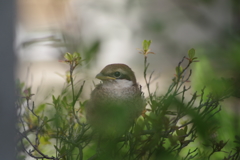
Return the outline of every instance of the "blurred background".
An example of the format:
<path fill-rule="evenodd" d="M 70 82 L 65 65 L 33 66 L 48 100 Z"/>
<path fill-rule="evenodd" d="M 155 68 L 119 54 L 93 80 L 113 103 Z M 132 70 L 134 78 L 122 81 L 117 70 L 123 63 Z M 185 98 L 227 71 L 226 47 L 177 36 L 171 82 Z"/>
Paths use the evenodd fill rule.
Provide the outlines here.
<path fill-rule="evenodd" d="M 159 83 L 159 92 L 165 92 L 173 76 L 175 67 L 190 48 L 196 48 L 198 57 L 202 56 L 217 70 L 229 74 L 229 64 L 225 58 L 229 58 L 228 48 L 230 44 L 238 39 L 236 33 L 239 33 L 239 5 L 237 1 L 213 0 L 198 0 L 190 1 L 184 0 L 180 1 L 172 0 L 152 0 L 148 1 L 140 0 L 90 0 L 86 1 L 80 0 L 62 0 L 58 1 L 50 0 L 35 1 L 31 0 L 17 0 L 17 20 L 16 53 L 19 61 L 17 69 L 17 77 L 33 87 L 33 92 L 38 92 L 38 87 L 41 83 L 41 91 L 44 92 L 59 88 L 65 80 L 59 75 L 64 75 L 67 70 L 67 65 L 58 62 L 62 59 L 65 52 L 80 52 L 85 61 L 83 65 L 80 69 L 80 75 L 92 85 L 92 81 L 97 73 L 106 65 L 112 63 L 125 63 L 131 67 L 135 72 L 139 82 L 144 88 L 143 73 L 143 56 L 141 56 L 136 48 L 141 48 L 141 44 L 144 39 L 151 39 L 153 42 L 151 48 L 155 55 L 150 55 L 148 60 L 151 63 L 149 71 L 154 71 L 155 81 Z M 152 85 L 153 90 L 157 85 Z"/>
<path fill-rule="evenodd" d="M 141 44 L 144 39 L 151 39 L 153 42 L 151 48 L 155 55 L 150 55 L 148 60 L 151 64 L 149 69 L 149 73 L 154 71 L 154 78 L 152 89 L 155 89 L 157 82 L 160 89 L 159 92 L 164 93 L 170 83 L 175 71 L 175 67 L 191 47 L 197 49 L 197 56 L 203 58 L 210 63 L 214 70 L 220 71 L 220 74 L 229 74 L 230 65 L 226 58 L 231 54 L 228 50 L 228 46 L 238 39 L 235 33 L 239 33 L 239 2 L 235 0 L 228 1 L 222 0 L 196 0 L 192 1 L 184 0 L 179 1 L 175 0 L 151 0 L 147 1 L 141 0 L 62 0 L 58 1 L 50 0 L 17 0 L 17 20 L 16 53 L 19 61 L 17 69 L 17 75 L 20 79 L 33 87 L 33 93 L 54 91 L 57 92 L 65 81 L 63 77 L 68 69 L 66 65 L 58 61 L 62 59 L 65 52 L 80 52 L 85 61 L 79 70 L 79 77 L 87 80 L 86 98 L 89 97 L 89 87 L 93 87 L 92 81 L 97 73 L 106 65 L 112 63 L 125 63 L 131 67 L 135 72 L 139 83 L 146 89 L 143 80 L 143 57 L 139 54 L 137 48 L 141 48 Z M 35 99 L 35 101 L 40 101 L 41 97 L 36 95 L 39 99 Z"/>
<path fill-rule="evenodd" d="M 151 86 L 153 91 L 158 84 L 160 94 L 166 91 L 174 75 L 175 67 L 190 48 L 195 48 L 200 63 L 194 64 L 194 70 L 192 79 L 192 83 L 194 90 L 198 90 L 214 77 L 239 77 L 238 73 L 240 58 L 239 52 L 240 16 L 240 3 L 236 0 L 224 1 L 226 0 L 196 0 L 192 1 L 184 0 L 179 1 L 175 0 L 151 0 L 147 1 L 141 0 L 59 0 L 61 1 L 47 0 L 38 1 L 32 0 L 17 0 L 17 6 L 16 47 L 16 54 L 18 58 L 17 72 L 17 76 L 28 85 L 33 87 L 33 93 L 40 95 L 45 95 L 50 92 L 57 94 L 61 89 L 62 84 L 65 82 L 65 74 L 68 69 L 66 64 L 58 62 L 63 59 L 64 52 L 79 52 L 85 60 L 83 64 L 78 70 L 78 78 L 88 81 L 85 86 L 85 99 L 89 98 L 90 90 L 93 86 L 92 81 L 98 82 L 94 77 L 106 65 L 112 63 L 125 63 L 131 67 L 135 72 L 139 83 L 146 89 L 143 79 L 143 56 L 139 54 L 137 48 L 141 48 L 141 44 L 144 39 L 151 39 L 153 42 L 151 48 L 155 55 L 149 55 L 148 61 L 150 62 L 149 73 L 154 72 L 154 78 Z M 39 96 L 35 96 L 35 102 L 40 103 L 45 97 Z"/>
<path fill-rule="evenodd" d="M 17 0 L 17 15 L 15 49 L 18 60 L 16 76 L 28 86 L 32 86 L 32 91 L 35 95 L 33 99 L 37 105 L 45 101 L 51 93 L 58 95 L 66 81 L 65 74 L 68 70 L 68 65 L 58 62 L 63 59 L 64 52 L 79 52 L 82 56 L 84 60 L 83 65 L 77 69 L 78 75 L 78 79 L 86 81 L 83 99 L 88 99 L 93 85 L 92 81 L 98 83 L 99 81 L 93 78 L 105 66 L 111 63 L 124 63 L 130 66 L 135 72 L 138 81 L 143 87 L 144 92 L 147 96 L 146 88 L 143 77 L 143 56 L 139 54 L 137 48 L 142 48 L 141 44 L 144 39 L 152 40 L 151 51 L 155 52 L 154 56 L 149 54 L 148 61 L 150 63 L 149 72 L 155 71 L 151 87 L 154 91 L 158 85 L 158 95 L 165 93 L 174 76 L 175 69 L 182 57 L 187 55 L 189 48 L 196 48 L 196 55 L 201 62 L 193 64 L 193 74 L 191 79 L 192 91 L 189 95 L 196 91 L 200 91 L 203 86 L 209 87 L 211 80 L 215 78 L 233 78 L 240 82 L 240 76 L 239 72 L 240 66 L 240 2 L 236 0 L 150 0 L 60 0 Z M 239 120 L 238 116 L 239 112 L 239 100 L 235 98 L 231 98 L 223 103 L 222 121 L 221 123 L 229 128 L 222 129 L 230 131 L 222 136 L 226 139 L 233 137 L 235 132 L 239 133 Z M 234 87 L 240 88 L 240 84 Z"/>

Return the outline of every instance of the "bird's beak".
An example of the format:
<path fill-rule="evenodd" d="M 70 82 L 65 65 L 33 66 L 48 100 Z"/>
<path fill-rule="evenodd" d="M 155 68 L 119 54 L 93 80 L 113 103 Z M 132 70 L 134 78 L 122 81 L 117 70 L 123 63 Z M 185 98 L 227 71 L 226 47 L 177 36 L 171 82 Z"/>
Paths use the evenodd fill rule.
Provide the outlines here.
<path fill-rule="evenodd" d="M 96 75 L 96 78 L 102 80 L 115 80 L 115 78 L 107 76 L 105 76 L 100 73 Z"/>

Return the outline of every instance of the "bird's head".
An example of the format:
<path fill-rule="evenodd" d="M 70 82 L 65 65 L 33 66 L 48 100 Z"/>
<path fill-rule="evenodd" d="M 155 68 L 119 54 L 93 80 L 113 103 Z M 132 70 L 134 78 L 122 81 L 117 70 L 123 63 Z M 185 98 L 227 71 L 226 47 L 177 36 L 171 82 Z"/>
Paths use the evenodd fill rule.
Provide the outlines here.
<path fill-rule="evenodd" d="M 105 81 L 118 80 L 118 79 L 122 80 L 126 80 L 131 81 L 134 83 L 132 84 L 136 84 L 136 79 L 134 73 L 131 69 L 131 68 L 124 64 L 111 64 L 102 69 L 100 73 L 96 75 L 96 77 L 104 82 Z"/>

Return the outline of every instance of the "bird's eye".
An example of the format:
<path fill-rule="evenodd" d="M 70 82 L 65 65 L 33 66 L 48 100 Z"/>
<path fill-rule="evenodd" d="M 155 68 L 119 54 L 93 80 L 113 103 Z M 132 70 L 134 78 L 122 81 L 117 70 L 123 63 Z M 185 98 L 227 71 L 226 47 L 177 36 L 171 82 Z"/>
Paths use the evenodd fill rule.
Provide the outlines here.
<path fill-rule="evenodd" d="M 114 75 L 117 79 L 118 78 L 121 76 L 121 73 L 117 71 L 115 73 L 114 71 Z"/>

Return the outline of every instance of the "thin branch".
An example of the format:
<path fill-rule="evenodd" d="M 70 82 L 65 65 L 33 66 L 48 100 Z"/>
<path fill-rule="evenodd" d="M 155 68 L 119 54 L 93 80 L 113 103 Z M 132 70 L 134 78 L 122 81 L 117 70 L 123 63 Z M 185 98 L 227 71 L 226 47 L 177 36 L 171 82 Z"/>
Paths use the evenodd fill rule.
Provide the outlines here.
<path fill-rule="evenodd" d="M 17 132 L 28 141 L 28 142 L 34 149 L 36 151 L 42 156 L 41 158 L 51 159 L 56 160 L 56 158 L 52 156 L 53 157 L 50 157 L 42 153 L 36 146 L 36 145 L 33 144 L 27 136 L 23 134 L 19 131 Z"/>

